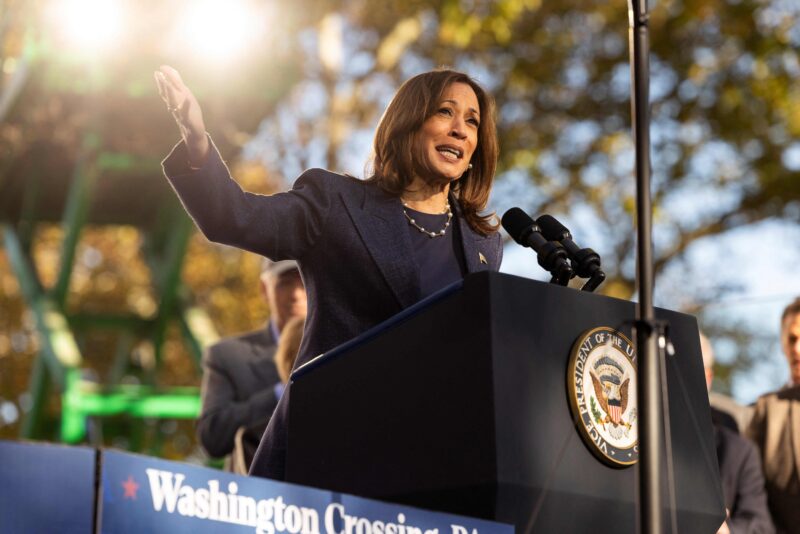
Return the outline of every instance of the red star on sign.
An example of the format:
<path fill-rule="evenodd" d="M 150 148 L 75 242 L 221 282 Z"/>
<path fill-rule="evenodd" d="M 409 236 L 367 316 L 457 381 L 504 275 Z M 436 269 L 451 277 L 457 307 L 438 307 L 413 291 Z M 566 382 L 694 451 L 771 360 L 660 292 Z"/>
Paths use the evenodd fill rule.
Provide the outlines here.
<path fill-rule="evenodd" d="M 126 498 L 136 499 L 136 493 L 139 487 L 139 483 L 138 485 L 130 474 L 127 480 L 121 484 L 124 489 L 124 493 L 123 498 L 128 499 Z"/>

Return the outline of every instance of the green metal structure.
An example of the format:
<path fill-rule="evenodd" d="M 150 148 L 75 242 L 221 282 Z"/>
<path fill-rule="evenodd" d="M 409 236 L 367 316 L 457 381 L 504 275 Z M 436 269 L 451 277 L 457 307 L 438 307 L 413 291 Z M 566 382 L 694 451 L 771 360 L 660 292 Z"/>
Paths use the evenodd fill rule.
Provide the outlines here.
<path fill-rule="evenodd" d="M 58 439 L 67 443 L 85 442 L 88 419 L 122 415 L 140 419 L 194 419 L 200 411 L 198 387 L 159 388 L 152 376 L 145 384 L 118 384 L 127 369 L 133 339 L 150 339 L 159 363 L 168 324 L 177 323 L 194 362 L 198 381 L 202 346 L 217 339 L 213 326 L 203 311 L 189 306 L 181 296 L 180 272 L 193 226 L 160 177 L 159 161 L 107 148 L 103 109 L 96 108 L 74 159 L 48 139 L 39 140 L 13 160 L 0 165 L 0 219 L 4 249 L 21 288 L 21 293 L 35 321 L 40 346 L 28 384 L 32 403 L 23 420 L 19 437 L 31 439 Z M 144 235 L 145 251 L 159 306 L 152 319 L 129 316 L 69 314 L 66 304 L 79 238 L 85 225 L 134 225 Z M 41 105 L 42 97 L 27 99 L 26 90 L 35 94 L 51 83 L 37 74 L 36 67 L 47 68 L 43 57 L 37 54 L 37 43 L 28 41 L 11 82 L 3 88 L 0 118 L 24 122 L 24 106 Z M 84 359 L 77 340 L 79 333 L 94 329 L 121 330 L 108 383 L 102 384 L 84 378 Z M 32 256 L 32 241 L 37 224 L 60 222 L 64 231 L 56 283 L 46 291 L 39 280 Z M 60 428 L 57 433 L 43 425 L 45 407 L 57 396 L 61 406 Z M 74 99 L 77 111 L 82 103 L 73 90 L 54 88 L 50 91 L 66 100 Z M 102 98 L 102 92 L 90 92 L 89 98 Z"/>
<path fill-rule="evenodd" d="M 180 273 L 192 227 L 191 222 L 177 203 L 170 200 L 170 191 L 164 191 L 166 200 L 159 208 L 158 225 L 139 227 L 146 237 L 148 261 L 159 300 L 158 310 L 153 319 L 145 320 L 135 316 L 71 315 L 66 311 L 66 297 L 81 229 L 91 220 L 91 204 L 99 199 L 97 189 L 104 173 L 121 171 L 124 176 L 136 170 L 138 165 L 127 156 L 97 151 L 93 156 L 81 158 L 71 178 L 61 220 L 64 232 L 57 282 L 46 291 L 36 274 L 31 254 L 31 229 L 40 221 L 50 219 L 52 214 L 37 211 L 43 200 L 36 197 L 44 191 L 35 176 L 22 190 L 21 209 L 13 210 L 11 187 L 5 189 L 2 230 L 5 250 L 19 283 L 25 300 L 34 318 L 40 341 L 40 350 L 31 375 L 29 388 L 33 403 L 22 425 L 22 438 L 49 437 L 39 424 L 49 395 L 61 395 L 61 440 L 68 443 L 84 441 L 88 419 L 124 414 L 138 418 L 195 418 L 199 412 L 199 390 L 195 387 L 160 389 L 156 384 L 120 385 L 112 382 L 123 375 L 129 358 L 130 341 L 133 336 L 150 339 L 159 362 L 167 328 L 171 321 L 178 324 L 198 370 L 202 347 L 217 338 L 210 321 L 203 311 L 189 306 L 181 298 Z M 130 334 L 120 336 L 111 374 L 112 384 L 101 385 L 82 377 L 83 359 L 74 330 L 85 331 L 92 328 L 115 329 Z M 120 170 L 107 162 L 129 161 L 129 165 Z M 151 162 L 143 162 L 155 174 L 159 168 Z M 114 223 L 134 223 L 124 217 Z M 90 140 L 88 144 L 96 146 L 96 141 Z"/>
<path fill-rule="evenodd" d="M 229 65 L 229 72 L 208 70 L 206 62 L 170 54 L 164 40 L 181 20 L 169 3 L 147 0 L 126 5 L 129 46 L 115 54 L 91 53 L 86 57 L 61 47 L 54 38 L 60 24 L 46 28 L 42 20 L 49 3 L 12 1 L 0 13 L 0 48 L 0 67 L 0 135 L 0 180 L 0 240 L 38 333 L 38 352 L 28 381 L 32 407 L 24 413 L 20 438 L 56 439 L 69 443 L 91 440 L 86 428 L 120 415 L 140 424 L 160 419 L 195 419 L 200 409 L 199 387 L 162 387 L 157 378 L 170 333 L 177 330 L 192 361 L 193 376 L 183 382 L 199 385 L 201 349 L 218 338 L 211 319 L 195 305 L 180 278 L 193 225 L 161 174 L 160 159 L 178 138 L 178 131 L 156 93 L 151 73 L 162 63 L 172 63 L 181 68 L 203 103 L 206 123 L 216 130 L 215 143 L 226 160 L 240 153 L 243 138 L 253 131 L 303 74 L 293 46 L 257 47 Z M 76 311 L 68 303 L 81 234 L 88 227 L 135 227 L 142 242 L 139 256 L 147 263 L 158 309 L 144 316 Z M 34 236 L 41 224 L 61 226 L 63 233 L 55 283 L 44 284 L 34 262 Z M 113 331 L 116 347 L 102 379 L 89 367 L 85 344 L 88 332 Z M 128 378 L 136 343 L 152 346 L 154 365 L 132 384 Z M 56 432 L 47 416 L 60 404 L 60 426 Z"/>

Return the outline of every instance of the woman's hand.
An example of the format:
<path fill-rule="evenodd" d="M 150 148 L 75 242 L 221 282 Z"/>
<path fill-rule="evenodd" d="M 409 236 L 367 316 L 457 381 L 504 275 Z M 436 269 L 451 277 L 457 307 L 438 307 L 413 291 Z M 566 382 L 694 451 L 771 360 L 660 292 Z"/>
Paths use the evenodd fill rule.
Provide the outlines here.
<path fill-rule="evenodd" d="M 187 148 L 190 166 L 200 168 L 205 162 L 210 148 L 199 103 L 189 89 L 183 82 L 178 72 L 174 68 L 164 65 L 159 68 L 154 74 L 159 93 L 179 127 L 183 139 Z"/>

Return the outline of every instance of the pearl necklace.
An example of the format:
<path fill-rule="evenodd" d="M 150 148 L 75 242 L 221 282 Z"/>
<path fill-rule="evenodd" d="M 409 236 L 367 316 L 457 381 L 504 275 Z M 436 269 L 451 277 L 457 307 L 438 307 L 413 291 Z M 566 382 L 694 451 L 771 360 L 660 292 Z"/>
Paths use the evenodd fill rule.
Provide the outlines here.
<path fill-rule="evenodd" d="M 405 216 L 411 225 L 424 234 L 428 235 L 431 238 L 444 236 L 448 227 L 450 226 L 453 215 L 450 206 L 449 201 L 446 202 L 445 208 L 440 214 L 447 214 L 447 220 L 443 228 L 439 232 L 430 231 L 418 224 L 413 217 L 410 216 L 407 209 L 413 209 L 405 201 L 401 201 L 404 207 L 403 212 Z"/>

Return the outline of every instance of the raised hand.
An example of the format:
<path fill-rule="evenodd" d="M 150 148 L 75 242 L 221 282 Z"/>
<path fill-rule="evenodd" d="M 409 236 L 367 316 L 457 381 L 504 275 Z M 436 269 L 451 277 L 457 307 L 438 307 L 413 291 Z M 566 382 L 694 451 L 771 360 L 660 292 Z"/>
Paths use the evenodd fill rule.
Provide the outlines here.
<path fill-rule="evenodd" d="M 182 137 L 188 150 L 189 165 L 193 167 L 201 167 L 206 160 L 210 148 L 200 106 L 193 94 L 183 82 L 177 70 L 164 64 L 154 74 L 159 93 L 179 127 Z"/>

